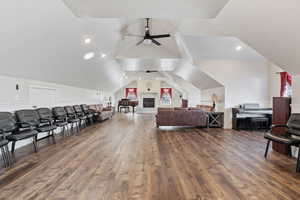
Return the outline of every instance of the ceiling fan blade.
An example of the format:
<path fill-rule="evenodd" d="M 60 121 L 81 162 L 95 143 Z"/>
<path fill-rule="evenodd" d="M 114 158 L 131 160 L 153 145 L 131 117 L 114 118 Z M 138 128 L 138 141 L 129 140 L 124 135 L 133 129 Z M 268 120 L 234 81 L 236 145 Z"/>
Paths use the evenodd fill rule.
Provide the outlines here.
<path fill-rule="evenodd" d="M 144 39 L 142 40 L 135 45 L 139 45 L 143 43 L 144 41 Z"/>
<path fill-rule="evenodd" d="M 171 35 L 169 34 L 163 34 L 161 35 L 151 35 L 151 38 L 162 38 L 171 37 Z"/>
<path fill-rule="evenodd" d="M 159 46 L 162 44 L 157 41 L 153 39 L 150 40 L 155 44 Z"/>
<path fill-rule="evenodd" d="M 159 72 L 157 70 L 146 70 L 146 73 L 152 73 Z"/>

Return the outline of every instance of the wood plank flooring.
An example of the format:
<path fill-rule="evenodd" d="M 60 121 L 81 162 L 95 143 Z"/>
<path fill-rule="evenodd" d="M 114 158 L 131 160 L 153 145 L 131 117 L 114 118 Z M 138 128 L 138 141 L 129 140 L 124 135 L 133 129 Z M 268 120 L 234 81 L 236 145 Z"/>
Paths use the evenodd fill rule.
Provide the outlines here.
<path fill-rule="evenodd" d="M 17 162 L 10 170 L 1 170 L 0 181 L 0 200 L 25 200 L 30 199 L 69 200 L 128 200 L 211 200 L 260 199 L 264 200 L 287 199 L 300 200 L 300 175 L 295 173 L 295 160 L 272 152 L 267 160 L 263 157 L 266 141 L 262 138 L 262 133 L 216 129 L 199 129 L 193 128 L 179 129 L 167 128 L 155 129 L 154 115 L 146 114 L 142 115 L 129 113 L 127 114 L 117 114 L 114 119 L 89 127 L 76 136 L 58 139 L 56 145 L 42 144 L 39 153 L 33 153 L 31 145 L 17 150 L 16 156 Z"/>

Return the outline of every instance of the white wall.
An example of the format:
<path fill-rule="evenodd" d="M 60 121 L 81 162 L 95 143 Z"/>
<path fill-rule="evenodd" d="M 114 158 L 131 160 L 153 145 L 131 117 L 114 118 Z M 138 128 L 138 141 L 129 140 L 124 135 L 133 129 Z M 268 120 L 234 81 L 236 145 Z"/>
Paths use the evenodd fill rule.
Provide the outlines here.
<path fill-rule="evenodd" d="M 293 96 L 292 97 L 292 113 L 300 113 L 300 91 L 299 93 L 300 89 L 300 75 L 295 75 L 297 76 L 293 76 L 292 85 Z"/>
<path fill-rule="evenodd" d="M 193 93 L 189 93 L 188 95 L 188 99 L 187 97 L 188 101 L 188 106 L 191 107 L 195 107 L 202 102 L 200 102 L 201 100 L 201 94 L 202 96 L 200 89 L 199 91 L 197 90 Z"/>
<path fill-rule="evenodd" d="M 271 105 L 272 107 L 272 98 L 275 97 L 279 97 L 280 95 L 280 87 L 281 85 L 280 74 L 277 73 L 284 71 L 279 67 L 273 64 L 270 64 L 270 75 L 269 79 L 270 91 Z"/>
<path fill-rule="evenodd" d="M 251 60 L 247 61 L 237 60 L 218 60 L 214 61 L 206 61 L 196 62 L 199 68 L 219 82 L 224 85 L 225 89 L 225 128 L 232 128 L 232 108 L 244 103 L 259 103 L 263 107 L 269 107 L 271 103 L 270 97 L 269 84 L 269 74 L 270 72 L 269 67 L 270 67 L 268 62 L 259 60 L 260 61 Z"/>
<path fill-rule="evenodd" d="M 211 105 L 213 104 L 212 97 L 213 94 L 216 94 L 218 98 L 218 101 L 216 103 L 216 111 L 223 112 L 224 112 L 225 106 L 225 88 L 223 87 L 217 87 L 219 88 L 215 88 L 203 90 L 201 92 L 201 103 L 199 104 L 207 105 Z"/>

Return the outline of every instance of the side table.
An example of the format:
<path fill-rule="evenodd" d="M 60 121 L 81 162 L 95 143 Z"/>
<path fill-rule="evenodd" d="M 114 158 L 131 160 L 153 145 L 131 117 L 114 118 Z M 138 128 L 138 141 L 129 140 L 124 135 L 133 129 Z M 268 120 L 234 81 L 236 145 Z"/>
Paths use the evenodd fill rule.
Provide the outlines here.
<path fill-rule="evenodd" d="M 208 120 L 208 127 L 211 128 L 223 128 L 224 120 L 224 112 L 209 112 L 208 115 L 209 119 Z"/>

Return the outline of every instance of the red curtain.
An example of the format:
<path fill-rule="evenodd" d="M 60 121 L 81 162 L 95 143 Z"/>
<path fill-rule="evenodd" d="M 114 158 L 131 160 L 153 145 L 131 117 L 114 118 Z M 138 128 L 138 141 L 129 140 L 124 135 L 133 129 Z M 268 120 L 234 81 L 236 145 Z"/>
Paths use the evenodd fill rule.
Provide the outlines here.
<path fill-rule="evenodd" d="M 137 99 L 137 88 L 126 88 L 125 91 L 125 97 L 131 99 Z"/>
<path fill-rule="evenodd" d="M 287 92 L 286 90 L 292 86 L 292 76 L 287 72 L 280 72 L 281 81 L 281 85 L 280 94 L 281 97 L 286 96 Z"/>
<path fill-rule="evenodd" d="M 160 96 L 162 99 L 164 95 L 169 95 L 171 99 L 172 97 L 172 88 L 161 88 L 161 92 Z"/>

